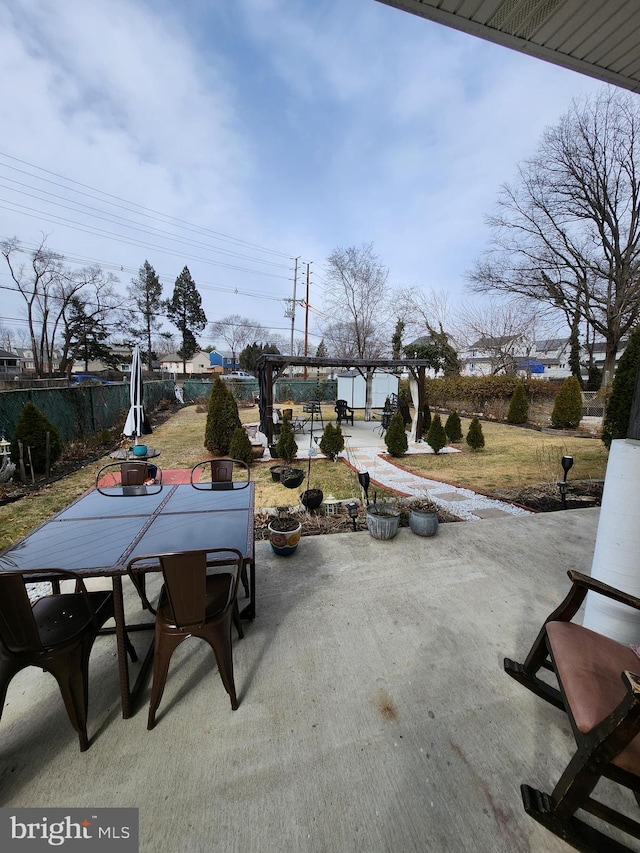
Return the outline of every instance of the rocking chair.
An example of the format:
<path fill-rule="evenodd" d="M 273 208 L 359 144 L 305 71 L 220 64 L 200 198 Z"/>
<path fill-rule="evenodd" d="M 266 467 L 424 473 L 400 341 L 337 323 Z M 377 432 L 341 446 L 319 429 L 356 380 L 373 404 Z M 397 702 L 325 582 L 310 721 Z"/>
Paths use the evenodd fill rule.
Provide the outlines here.
<path fill-rule="evenodd" d="M 575 571 L 569 571 L 572 588 L 562 603 L 546 620 L 523 665 L 504 658 L 504 668 L 508 674 L 536 694 L 567 713 L 577 746 L 577 750 L 550 795 L 526 785 L 520 786 L 525 809 L 528 814 L 567 843 L 582 851 L 626 851 L 631 849 L 594 826 L 575 818 L 576 811 L 582 809 L 633 837 L 640 838 L 640 823 L 590 796 L 602 776 L 630 789 L 640 804 L 640 674 L 640 660 L 633 649 L 571 621 L 583 602 L 588 591 L 640 610 L 640 600 L 634 597 Z M 553 686 L 537 675 L 544 668 L 556 676 L 558 687 Z"/>

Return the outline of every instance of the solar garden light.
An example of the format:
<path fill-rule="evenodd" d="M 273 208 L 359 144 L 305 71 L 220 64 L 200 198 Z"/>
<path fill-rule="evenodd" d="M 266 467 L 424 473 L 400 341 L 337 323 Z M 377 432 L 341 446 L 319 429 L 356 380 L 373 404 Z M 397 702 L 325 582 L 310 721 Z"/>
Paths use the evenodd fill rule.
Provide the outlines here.
<path fill-rule="evenodd" d="M 346 503 L 346 507 L 353 524 L 353 529 L 355 533 L 356 529 L 358 514 L 358 504 L 354 501 Z"/>
<path fill-rule="evenodd" d="M 567 476 L 574 463 L 574 459 L 572 456 L 564 455 L 561 459 L 561 463 L 564 473 L 564 478 L 562 481 L 558 481 L 558 485 L 561 497 L 563 509 L 566 509 L 566 498 L 568 486 L 567 480 Z"/>

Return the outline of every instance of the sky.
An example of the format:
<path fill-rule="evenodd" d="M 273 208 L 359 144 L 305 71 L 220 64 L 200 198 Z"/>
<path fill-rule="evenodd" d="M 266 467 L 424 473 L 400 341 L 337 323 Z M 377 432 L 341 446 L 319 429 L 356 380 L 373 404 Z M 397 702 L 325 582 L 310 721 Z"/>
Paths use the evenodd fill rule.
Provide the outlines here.
<path fill-rule="evenodd" d="M 157 0 L 0 0 L 0 239 L 19 238 L 25 260 L 42 237 L 74 267 L 97 263 L 117 277 L 122 295 L 146 259 L 158 271 L 167 298 L 185 264 L 189 267 L 209 322 L 239 313 L 288 338 L 292 322 L 284 316 L 285 300 L 292 298 L 296 257 L 298 266 L 297 299 L 304 297 L 307 263 L 310 271 L 309 351 L 320 341 L 322 324 L 334 319 L 322 309 L 327 257 L 336 248 L 369 243 L 389 272 L 389 285 L 448 293 L 452 309 L 469 299 L 464 276 L 489 243 L 485 217 L 492 211 L 501 184 L 513 180 L 518 163 L 534 154 L 545 127 L 555 125 L 574 99 L 597 92 L 606 84 L 369 0 L 183 0 L 179 3 Z M 25 329 L 25 308 L 0 258 L 0 326 Z M 295 336 L 304 334 L 304 307 L 296 307 Z M 219 343 L 207 331 L 197 337 L 202 345 Z"/>

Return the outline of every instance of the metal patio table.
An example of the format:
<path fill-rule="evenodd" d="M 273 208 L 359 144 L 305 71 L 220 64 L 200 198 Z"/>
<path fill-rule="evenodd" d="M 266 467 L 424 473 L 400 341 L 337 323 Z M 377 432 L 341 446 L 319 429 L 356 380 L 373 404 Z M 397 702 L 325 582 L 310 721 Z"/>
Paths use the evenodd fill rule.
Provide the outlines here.
<path fill-rule="evenodd" d="M 135 684 L 131 688 L 125 641 L 125 631 L 153 629 L 154 622 L 126 626 L 125 619 L 122 580 L 128 561 L 135 556 L 185 550 L 204 550 L 229 547 L 241 552 L 249 572 L 249 602 L 240 615 L 244 620 L 255 617 L 254 482 L 248 484 L 232 483 L 225 490 L 198 490 L 189 485 L 167 485 L 157 493 L 134 497 L 104 494 L 93 489 L 44 524 L 0 554 L 0 571 L 51 569 L 53 579 L 57 568 L 76 571 L 83 577 L 111 577 L 113 586 L 115 621 L 123 719 L 130 717 L 148 675 L 153 656 L 153 642 L 146 654 Z M 144 571 L 160 571 L 159 563 L 151 561 Z"/>

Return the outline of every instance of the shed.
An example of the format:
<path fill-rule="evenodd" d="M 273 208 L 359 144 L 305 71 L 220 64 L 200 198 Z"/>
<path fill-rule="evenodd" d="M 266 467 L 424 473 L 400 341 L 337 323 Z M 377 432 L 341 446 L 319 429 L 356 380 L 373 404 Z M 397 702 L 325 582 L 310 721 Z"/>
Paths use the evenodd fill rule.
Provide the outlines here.
<path fill-rule="evenodd" d="M 364 409 L 366 405 L 366 380 L 359 371 L 354 370 L 342 373 L 337 376 L 338 399 L 345 399 L 350 408 Z M 383 409 L 386 398 L 393 394 L 398 394 L 399 380 L 398 375 L 381 371 L 375 371 L 372 376 L 371 407 L 375 409 Z"/>

